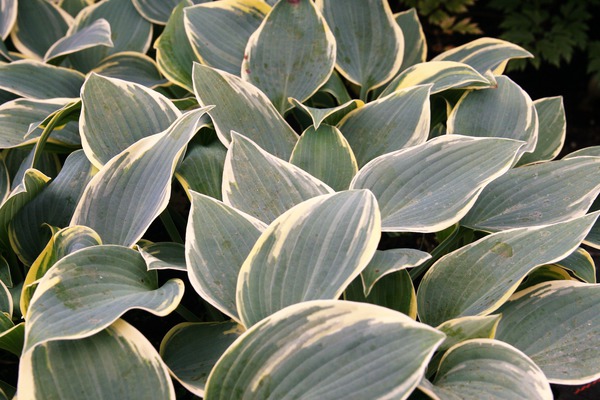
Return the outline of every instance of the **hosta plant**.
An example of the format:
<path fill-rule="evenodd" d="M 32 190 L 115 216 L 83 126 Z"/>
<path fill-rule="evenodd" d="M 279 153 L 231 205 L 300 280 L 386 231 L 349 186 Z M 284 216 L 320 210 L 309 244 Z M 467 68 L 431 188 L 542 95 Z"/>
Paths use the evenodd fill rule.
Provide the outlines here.
<path fill-rule="evenodd" d="M 600 150 L 590 147 L 556 160 L 565 139 L 565 116 L 561 97 L 532 99 L 502 71 L 510 59 L 531 57 L 523 48 L 493 38 L 478 39 L 425 61 L 426 42 L 414 9 L 394 15 L 384 0 L 226 0 L 210 1 L 118 0 L 0 1 L 0 110 L 0 249 L 0 397 L 24 399 L 164 399 L 202 397 L 209 399 L 255 399 L 552 398 L 551 384 L 579 385 L 600 378 L 600 290 L 588 246 L 600 247 L 597 195 L 600 190 Z"/>

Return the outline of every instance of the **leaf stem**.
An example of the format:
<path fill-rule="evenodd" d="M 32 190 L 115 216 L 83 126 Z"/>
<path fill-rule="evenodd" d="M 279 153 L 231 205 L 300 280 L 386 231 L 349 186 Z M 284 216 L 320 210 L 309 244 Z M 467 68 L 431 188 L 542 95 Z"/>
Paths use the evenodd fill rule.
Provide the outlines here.
<path fill-rule="evenodd" d="M 160 215 L 160 219 L 168 234 L 172 241 L 177 243 L 184 244 L 184 241 L 178 230 L 167 207 Z"/>

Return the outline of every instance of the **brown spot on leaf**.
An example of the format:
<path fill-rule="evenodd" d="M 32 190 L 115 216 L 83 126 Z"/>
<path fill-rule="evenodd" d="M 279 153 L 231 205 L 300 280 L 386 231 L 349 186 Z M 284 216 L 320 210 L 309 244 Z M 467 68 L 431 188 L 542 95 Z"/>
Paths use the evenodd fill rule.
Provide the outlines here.
<path fill-rule="evenodd" d="M 288 2 L 289 3 L 293 5 L 296 5 L 300 3 L 300 0 L 287 0 Z"/>

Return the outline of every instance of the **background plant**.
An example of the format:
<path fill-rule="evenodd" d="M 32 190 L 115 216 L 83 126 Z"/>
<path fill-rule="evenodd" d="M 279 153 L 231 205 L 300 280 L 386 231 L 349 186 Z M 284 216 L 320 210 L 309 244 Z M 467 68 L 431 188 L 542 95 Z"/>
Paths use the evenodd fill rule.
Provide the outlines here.
<path fill-rule="evenodd" d="M 508 61 L 532 56 L 520 46 L 486 37 L 446 52 L 425 63 L 426 42 L 414 8 L 393 16 L 386 1 L 224 0 L 211 2 L 132 0 L 33 2 L 28 5 L 2 0 L 0 86 L 2 98 L 0 242 L 0 347 L 5 361 L 0 392 L 6 398 L 99 398 L 374 398 L 477 398 L 485 397 L 552 398 L 550 383 L 578 385 L 599 377 L 599 294 L 594 263 L 584 246 L 599 246 L 596 197 L 600 190 L 599 151 L 593 146 L 556 161 L 565 139 L 565 115 L 560 96 L 533 100 L 503 72 Z"/>

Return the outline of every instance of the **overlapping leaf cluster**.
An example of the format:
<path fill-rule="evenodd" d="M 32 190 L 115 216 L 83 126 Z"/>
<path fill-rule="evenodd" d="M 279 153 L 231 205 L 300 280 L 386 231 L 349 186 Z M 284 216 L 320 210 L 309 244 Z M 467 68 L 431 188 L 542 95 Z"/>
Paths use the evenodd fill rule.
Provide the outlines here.
<path fill-rule="evenodd" d="M 0 0 L 0 57 L 1 182 L 0 233 L 0 346 L 3 358 L 18 365 L 18 387 L 0 381 L 0 395 L 22 399 L 157 398 L 177 397 L 232 398 L 405 398 L 418 395 L 434 398 L 552 398 L 550 383 L 581 384 L 600 378 L 600 296 L 593 260 L 581 244 L 600 247 L 595 200 L 600 188 L 600 150 L 591 147 L 555 161 L 565 140 L 565 117 L 561 97 L 533 100 L 502 71 L 509 60 L 531 55 L 512 43 L 485 37 L 425 61 L 426 43 L 413 9 L 394 16 L 382 0 L 224 0 L 212 1 L 106 0 L 93 4 L 86 0 Z M 177 311 L 184 318 L 163 337 L 158 350 L 151 341 L 152 325 L 126 319 L 133 308 L 162 317 Z M 172 241 L 159 238 L 164 229 Z"/>

